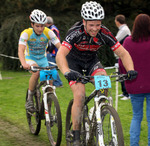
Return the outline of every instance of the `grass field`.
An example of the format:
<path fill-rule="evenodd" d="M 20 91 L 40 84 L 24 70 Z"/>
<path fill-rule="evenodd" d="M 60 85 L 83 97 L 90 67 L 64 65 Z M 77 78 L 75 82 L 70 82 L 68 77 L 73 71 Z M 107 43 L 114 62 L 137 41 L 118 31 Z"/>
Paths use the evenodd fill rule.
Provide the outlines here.
<path fill-rule="evenodd" d="M 12 125 L 17 126 L 15 127 L 20 127 L 22 131 L 24 131 L 25 135 L 29 135 L 27 136 L 32 137 L 36 140 L 39 141 L 43 141 L 49 145 L 48 139 L 47 137 L 46 128 L 43 121 L 39 135 L 37 137 L 30 134 L 29 129 L 27 123 L 25 112 L 25 96 L 28 85 L 28 81 L 31 75 L 27 72 L 19 72 L 5 71 L 1 71 L 2 76 L 3 80 L 0 80 L 0 118 L 4 121 L 8 122 Z M 65 124 L 66 112 L 69 101 L 72 99 L 72 94 L 69 86 L 66 79 L 64 77 L 60 72 L 60 76 L 63 82 L 63 88 L 57 88 L 56 91 L 58 98 L 61 110 L 62 118 L 63 131 L 63 135 L 62 139 L 61 146 L 65 146 L 66 145 L 65 138 Z M 125 101 L 121 101 L 119 98 L 118 108 L 118 112 L 122 123 L 124 134 L 124 136 L 125 146 L 129 146 L 129 132 L 130 124 L 132 116 L 132 110 L 130 100 Z M 6 131 L 0 130 L 0 144 L 2 146 L 12 146 L 17 144 L 14 142 L 18 140 L 13 136 L 10 138 L 8 133 Z M 145 108 L 144 109 L 144 116 L 141 128 L 140 146 L 146 146 L 148 142 L 147 141 L 147 126 Z M 113 82 L 112 85 L 112 96 L 114 100 L 114 108 L 115 106 L 115 82 Z M 94 88 L 91 84 L 87 84 L 86 86 L 87 94 L 91 94 L 90 93 Z M 120 87 L 120 82 L 119 85 L 119 94 L 121 94 Z M 3 127 L 2 123 L 1 125 L 0 123 L 0 129 Z M 108 71 L 113 73 L 113 70 Z M 19 145 L 23 145 L 23 142 L 22 144 Z"/>

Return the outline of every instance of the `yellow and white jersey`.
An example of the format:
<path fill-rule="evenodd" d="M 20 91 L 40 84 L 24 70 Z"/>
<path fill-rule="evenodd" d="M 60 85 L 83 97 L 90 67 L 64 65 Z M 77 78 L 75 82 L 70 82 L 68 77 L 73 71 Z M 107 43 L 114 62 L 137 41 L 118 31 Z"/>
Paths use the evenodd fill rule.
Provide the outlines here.
<path fill-rule="evenodd" d="M 26 46 L 26 50 L 25 54 L 27 58 L 27 56 L 33 57 L 37 59 L 39 59 L 45 57 L 46 48 L 49 40 L 55 45 L 56 44 L 60 42 L 59 40 L 53 31 L 46 27 L 45 28 L 42 34 L 41 35 L 37 35 L 34 31 L 33 28 L 29 28 L 24 30 L 21 34 L 19 40 L 19 44 L 22 44 Z"/>

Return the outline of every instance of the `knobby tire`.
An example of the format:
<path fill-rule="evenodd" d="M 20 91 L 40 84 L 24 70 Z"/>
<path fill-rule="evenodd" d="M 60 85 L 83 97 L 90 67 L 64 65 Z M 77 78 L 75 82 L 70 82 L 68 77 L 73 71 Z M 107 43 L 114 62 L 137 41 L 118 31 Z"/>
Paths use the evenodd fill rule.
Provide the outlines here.
<path fill-rule="evenodd" d="M 102 119 L 103 132 L 104 136 L 104 141 L 105 145 L 109 145 L 116 146 L 113 143 L 112 137 L 110 137 L 111 135 L 111 131 L 109 119 L 110 115 L 113 116 L 114 122 L 114 126 L 116 130 L 117 136 L 118 146 L 124 146 L 124 140 L 122 127 L 120 119 L 118 114 L 114 108 L 110 106 L 104 106 L 102 109 L 101 115 Z"/>
<path fill-rule="evenodd" d="M 48 96 L 48 108 L 50 119 L 50 123 L 47 123 L 46 121 L 47 132 L 49 140 L 52 146 L 60 146 L 62 137 L 62 124 L 61 113 L 59 104 L 57 98 L 53 93 L 49 93 Z"/>
<path fill-rule="evenodd" d="M 67 146 L 72 146 L 73 144 L 73 132 L 72 134 L 73 128 L 72 120 L 71 111 L 73 103 L 73 98 L 69 103 L 67 110 L 66 117 L 66 140 Z M 81 118 L 80 129 L 80 133 L 81 145 L 85 146 L 86 144 L 86 139 L 85 141 L 86 136 L 85 127 L 84 118 L 83 118 L 84 116 L 83 111 Z"/>
<path fill-rule="evenodd" d="M 36 110 L 37 111 L 32 114 L 30 113 L 26 110 L 26 114 L 27 120 L 29 127 L 31 133 L 35 135 L 38 135 L 40 131 L 41 127 L 41 122 L 39 110 L 40 108 L 40 101 L 39 100 L 41 99 L 37 98 L 36 92 L 33 97 L 34 105 L 34 107 Z M 28 91 L 27 89 L 26 97 L 26 101 L 27 101 L 28 95 Z"/>
<path fill-rule="evenodd" d="M 66 119 L 66 140 L 67 146 L 72 146 L 73 138 L 73 136 L 72 129 L 73 131 L 72 127 L 73 125 L 72 124 L 71 111 L 73 103 L 73 98 L 69 103 L 67 110 Z"/>

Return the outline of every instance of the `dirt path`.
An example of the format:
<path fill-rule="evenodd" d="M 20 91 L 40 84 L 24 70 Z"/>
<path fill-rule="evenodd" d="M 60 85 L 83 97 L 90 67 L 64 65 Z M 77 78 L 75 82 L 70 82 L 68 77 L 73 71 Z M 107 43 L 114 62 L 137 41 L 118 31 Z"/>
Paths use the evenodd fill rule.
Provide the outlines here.
<path fill-rule="evenodd" d="M 35 136 L 29 133 L 28 133 L 22 129 L 18 127 L 16 126 L 18 125 L 14 125 L 6 121 L 3 121 L 1 118 L 0 120 L 0 145 L 3 146 L 9 146 L 7 145 L 12 146 L 50 146 L 50 143 L 47 142 L 39 141 L 38 136 Z M 3 140 L 4 142 L 4 143 L 2 142 Z"/>

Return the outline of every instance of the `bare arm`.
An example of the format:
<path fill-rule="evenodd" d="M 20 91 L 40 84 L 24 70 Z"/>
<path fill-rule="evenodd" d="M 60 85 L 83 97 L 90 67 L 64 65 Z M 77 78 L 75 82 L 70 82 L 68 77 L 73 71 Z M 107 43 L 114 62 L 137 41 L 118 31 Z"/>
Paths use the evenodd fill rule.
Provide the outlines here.
<path fill-rule="evenodd" d="M 60 42 L 56 44 L 55 45 L 58 50 L 61 46 L 61 43 Z"/>
<path fill-rule="evenodd" d="M 126 49 L 121 45 L 118 49 L 113 52 L 121 59 L 121 60 L 127 72 L 130 70 L 134 70 L 134 67 L 132 59 L 130 55 Z"/>
<path fill-rule="evenodd" d="M 66 72 L 70 72 L 70 70 L 68 66 L 68 64 L 66 58 L 67 54 L 69 53 L 69 49 L 63 46 L 61 46 L 58 51 L 56 57 L 56 62 L 59 68 L 63 74 Z"/>
<path fill-rule="evenodd" d="M 22 65 L 24 69 L 30 69 L 30 65 L 26 63 L 25 59 L 25 55 L 24 54 L 26 46 L 22 44 L 19 44 L 18 49 L 18 54 L 21 64 Z"/>

